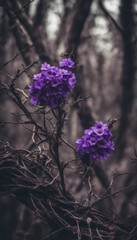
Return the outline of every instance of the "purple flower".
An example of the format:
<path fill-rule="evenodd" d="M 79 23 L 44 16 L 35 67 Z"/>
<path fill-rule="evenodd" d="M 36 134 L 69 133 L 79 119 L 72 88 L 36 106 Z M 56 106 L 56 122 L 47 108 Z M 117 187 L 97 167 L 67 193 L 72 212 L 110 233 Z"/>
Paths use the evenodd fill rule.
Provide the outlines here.
<path fill-rule="evenodd" d="M 67 59 L 63 59 L 60 63 L 60 67 L 64 68 L 65 69 L 71 69 L 75 67 L 75 65 L 73 61 L 69 58 Z"/>
<path fill-rule="evenodd" d="M 45 63 L 41 65 L 41 71 L 39 74 L 35 74 L 33 78 L 34 80 L 33 84 L 30 88 L 29 91 L 31 95 L 31 103 L 34 105 L 47 105 L 53 108 L 57 108 L 61 102 L 68 94 L 74 87 L 76 82 L 75 74 L 68 70 L 74 67 L 74 62 L 70 59 L 63 59 L 60 65 L 63 68 L 54 67 L 56 66 L 51 66 L 45 62 Z"/>
<path fill-rule="evenodd" d="M 80 153 L 82 155 L 88 154 L 91 160 L 99 160 L 106 159 L 114 150 L 114 144 L 111 140 L 112 135 L 110 130 L 108 126 L 108 124 L 104 124 L 101 122 L 97 122 L 94 126 L 84 131 L 84 136 L 83 136 L 79 139 L 76 141 L 77 145 L 77 149 Z"/>

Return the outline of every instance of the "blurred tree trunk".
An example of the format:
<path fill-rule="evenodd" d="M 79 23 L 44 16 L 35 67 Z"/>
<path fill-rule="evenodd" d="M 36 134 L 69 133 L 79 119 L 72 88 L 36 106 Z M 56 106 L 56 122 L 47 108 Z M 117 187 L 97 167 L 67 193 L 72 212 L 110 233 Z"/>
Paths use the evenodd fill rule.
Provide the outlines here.
<path fill-rule="evenodd" d="M 118 134 L 117 143 L 119 150 L 117 161 L 122 158 L 127 142 L 127 131 L 129 127 L 130 123 L 130 114 L 132 110 L 133 103 L 134 97 L 134 90 L 135 70 L 134 64 L 135 62 L 135 51 L 133 41 L 133 31 L 134 27 L 133 10 L 134 0 L 127 0 L 125 1 L 121 0 L 121 12 L 120 10 L 121 18 L 121 22 L 123 30 L 122 41 L 123 39 L 123 67 L 121 81 L 122 88 L 121 105 L 121 116 L 119 130 Z"/>
<path fill-rule="evenodd" d="M 85 1 L 81 0 L 77 0 L 74 6 L 74 10 L 73 10 L 71 18 L 72 18 L 72 24 L 70 26 L 68 33 L 67 40 L 65 46 L 66 44 L 66 50 L 68 53 L 73 52 L 75 60 L 77 55 L 77 51 L 80 41 L 80 37 L 85 23 L 90 13 L 90 8 L 93 1 L 94 0 L 87 0 Z"/>
<path fill-rule="evenodd" d="M 126 40 L 124 46 L 123 67 L 123 77 L 122 79 L 123 93 L 122 112 L 121 125 L 120 125 L 119 137 L 117 143 L 119 145 L 119 140 L 121 149 L 120 150 L 119 157 L 117 160 L 121 158 L 124 152 L 125 147 L 127 146 L 128 138 L 126 132 L 130 126 L 129 127 L 130 121 L 130 113 L 132 110 L 133 103 L 134 99 L 134 88 L 135 84 L 136 68 L 136 59 L 137 55 L 135 54 L 136 50 L 136 48 L 137 36 L 135 31 L 137 22 L 136 19 L 136 12 L 135 5 L 137 2 L 136 0 L 130 0 L 132 1 L 123 2 L 122 5 L 123 11 L 121 8 L 121 16 L 124 21 L 123 22 L 123 27 L 127 28 L 127 33 L 125 30 L 125 39 L 123 36 L 123 40 L 127 39 Z M 124 219 L 130 211 L 130 207 L 129 202 L 132 201 L 136 193 L 136 191 L 131 191 L 127 193 L 126 192 L 120 211 L 120 216 Z M 136 183 L 137 179 L 135 175 L 130 174 L 125 180 L 124 185 L 126 187 L 131 185 L 132 184 Z M 137 166 L 134 162 L 133 169 L 131 169 L 131 171 L 135 171 L 137 170 Z M 121 133 L 122 135 L 121 137 L 120 135 Z M 128 203 L 127 201 L 128 198 Z"/>
<path fill-rule="evenodd" d="M 6 26 L 7 28 L 7 23 L 6 14 L 2 9 L 1 7 L 0 25 L 0 36 L 2 36 L 0 39 L 0 54 L 1 52 L 0 57 L 0 66 L 2 65 L 5 59 L 5 48 L 7 41 L 8 37 L 8 33 L 9 32 L 5 31 Z"/>

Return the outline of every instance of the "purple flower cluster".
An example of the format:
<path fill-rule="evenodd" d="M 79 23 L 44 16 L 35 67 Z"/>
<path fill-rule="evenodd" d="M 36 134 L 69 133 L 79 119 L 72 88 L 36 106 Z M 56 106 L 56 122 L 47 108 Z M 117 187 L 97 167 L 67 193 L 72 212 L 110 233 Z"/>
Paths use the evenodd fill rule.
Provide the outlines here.
<path fill-rule="evenodd" d="M 69 69 L 71 69 L 75 67 L 75 65 L 73 61 L 69 58 L 67 59 L 63 59 L 60 63 L 60 67 L 61 67 L 68 70 Z"/>
<path fill-rule="evenodd" d="M 101 122 L 97 122 L 94 126 L 84 131 L 84 133 L 86 134 L 76 141 L 77 145 L 77 149 L 80 153 L 81 155 L 85 155 L 85 154 L 89 155 L 90 159 L 94 161 L 95 160 L 100 160 L 105 159 L 111 154 L 114 149 L 114 144 L 111 140 L 112 135 L 110 130 L 108 126 L 108 124 L 104 124 Z"/>
<path fill-rule="evenodd" d="M 73 89 L 76 82 L 75 74 L 70 71 L 70 69 L 74 68 L 74 62 L 69 58 L 67 59 L 63 59 L 60 63 L 60 68 L 53 66 L 51 66 L 45 62 L 45 63 L 41 65 L 41 73 L 37 74 L 34 75 L 34 80 L 33 84 L 30 88 L 29 91 L 31 95 L 31 103 L 34 105 L 47 105 L 53 108 L 57 108 L 61 102 L 67 95 L 71 89 Z"/>

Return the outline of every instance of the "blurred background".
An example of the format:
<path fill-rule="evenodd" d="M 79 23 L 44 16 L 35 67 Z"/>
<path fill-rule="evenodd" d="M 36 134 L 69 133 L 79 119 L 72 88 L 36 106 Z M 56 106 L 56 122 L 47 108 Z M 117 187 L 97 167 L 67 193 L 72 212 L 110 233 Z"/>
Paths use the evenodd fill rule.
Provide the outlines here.
<path fill-rule="evenodd" d="M 75 147 L 75 140 L 83 135 L 83 130 L 89 127 L 97 121 L 107 122 L 117 118 L 112 130 L 115 143 L 115 152 L 108 159 L 103 162 L 97 163 L 93 173 L 93 181 L 97 192 L 101 191 L 102 187 L 106 189 L 115 172 L 133 172 L 137 170 L 135 155 L 137 144 L 137 80 L 136 82 L 137 58 L 136 54 L 137 46 L 137 0 L 84 0 L 86 1 L 78 0 L 18 0 L 12 1 L 8 0 L 6 1 L 0 1 L 0 81 L 3 83 L 9 83 L 11 77 L 15 77 L 18 70 L 24 71 L 16 84 L 18 88 L 23 89 L 28 95 L 28 86 L 32 84 L 33 80 L 33 74 L 40 72 L 40 64 L 45 61 L 57 66 L 62 57 L 66 57 L 70 54 L 77 64 L 76 74 L 77 82 L 75 89 L 72 95 L 75 100 L 78 96 L 87 100 L 82 101 L 80 105 L 75 105 L 72 110 L 68 124 L 65 126 L 66 138 Z M 19 239 L 27 239 L 40 240 L 48 230 L 48 226 L 44 223 L 28 209 L 11 197 L 5 197 L 0 199 L 0 239 L 4 240 Z M 18 121 L 18 116 L 21 112 L 14 102 L 5 93 L 1 87 L 0 96 L 0 140 L 9 142 L 14 147 L 18 149 L 27 149 L 31 148 L 32 142 L 31 133 L 21 125 L 9 123 Z M 122 217 L 129 217 L 136 213 L 136 208 L 134 200 L 136 197 L 136 191 L 120 194 L 115 200 L 117 213 Z M 127 175 L 115 183 L 115 189 L 117 186 L 126 187 L 136 183 L 136 175 Z M 62 158 L 67 159 L 74 154 L 62 150 Z M 26 70 L 26 66 L 30 66 L 32 63 L 32 67 Z M 2 123 L 7 121 L 7 125 Z"/>

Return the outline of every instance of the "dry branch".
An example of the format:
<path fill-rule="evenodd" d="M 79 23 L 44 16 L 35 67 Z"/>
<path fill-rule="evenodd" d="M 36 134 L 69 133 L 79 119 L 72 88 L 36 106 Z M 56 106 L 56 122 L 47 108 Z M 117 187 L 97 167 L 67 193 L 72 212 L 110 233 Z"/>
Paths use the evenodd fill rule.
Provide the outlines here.
<path fill-rule="evenodd" d="M 56 238 L 63 236 L 63 231 L 68 234 L 69 238 L 67 239 L 77 239 L 78 232 L 78 228 L 81 235 L 81 239 L 91 239 L 92 235 L 94 240 L 100 239 L 100 235 L 104 239 L 130 239 L 137 229 L 133 229 L 133 226 L 127 225 L 127 223 L 119 224 L 102 215 L 96 210 L 94 208 L 83 206 L 79 203 L 75 202 L 75 200 L 69 196 L 65 197 L 61 192 L 58 186 L 58 181 L 56 177 L 52 178 L 49 174 L 49 165 L 46 166 L 47 159 L 45 155 L 44 167 L 42 167 L 40 156 L 40 152 L 30 152 L 23 150 L 15 150 L 8 144 L 1 142 L 0 149 L 0 196 L 3 196 L 9 194 L 14 196 L 21 202 L 39 214 L 43 220 L 47 222 L 52 229 L 51 240 L 54 232 Z M 91 219 L 90 223 L 88 219 Z"/>

